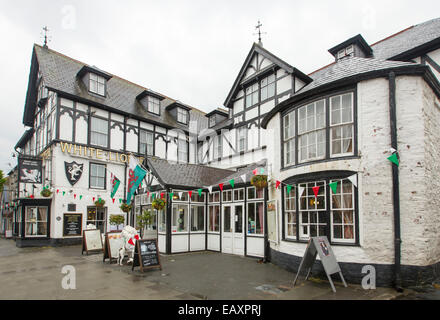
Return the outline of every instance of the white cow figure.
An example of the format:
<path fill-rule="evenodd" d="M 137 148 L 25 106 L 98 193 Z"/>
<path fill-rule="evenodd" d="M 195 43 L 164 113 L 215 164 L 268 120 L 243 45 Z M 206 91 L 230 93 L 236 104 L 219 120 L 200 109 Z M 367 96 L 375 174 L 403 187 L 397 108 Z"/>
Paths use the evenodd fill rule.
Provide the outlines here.
<path fill-rule="evenodd" d="M 125 254 L 127 254 L 129 259 L 127 263 L 131 263 L 133 261 L 135 245 L 136 238 L 138 238 L 137 231 L 136 229 L 130 226 L 125 226 L 122 231 L 121 234 L 123 241 L 123 246 L 119 250 L 118 264 L 121 265 L 123 260 L 125 256 Z M 129 243 L 130 239 L 133 244 Z"/>

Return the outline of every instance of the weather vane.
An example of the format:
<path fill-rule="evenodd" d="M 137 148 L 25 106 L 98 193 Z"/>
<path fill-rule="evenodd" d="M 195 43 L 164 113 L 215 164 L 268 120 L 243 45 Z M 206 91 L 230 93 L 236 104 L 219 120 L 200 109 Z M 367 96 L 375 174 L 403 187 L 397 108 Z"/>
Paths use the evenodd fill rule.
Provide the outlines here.
<path fill-rule="evenodd" d="M 261 29 L 262 25 L 259 19 L 256 27 L 255 25 L 255 29 L 259 30 L 258 31 L 258 33 L 254 33 L 254 35 L 258 34 L 258 41 L 260 45 L 262 45 L 261 36 L 261 34 L 266 34 L 266 32 L 261 32 Z"/>
<path fill-rule="evenodd" d="M 43 47 L 45 48 L 49 47 L 47 45 L 48 41 L 51 41 L 50 36 L 48 36 L 48 32 L 50 31 L 47 26 L 45 26 L 41 29 L 43 29 L 42 36 L 43 38 L 44 36 L 44 43 Z"/>

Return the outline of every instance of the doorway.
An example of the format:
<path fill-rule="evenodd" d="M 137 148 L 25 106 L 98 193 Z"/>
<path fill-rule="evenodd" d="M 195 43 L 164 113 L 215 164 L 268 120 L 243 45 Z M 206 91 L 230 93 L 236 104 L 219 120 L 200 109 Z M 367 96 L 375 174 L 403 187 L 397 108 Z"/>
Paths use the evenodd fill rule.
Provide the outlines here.
<path fill-rule="evenodd" d="M 223 205 L 222 218 L 222 252 L 240 255 L 244 255 L 244 204 L 227 204 Z"/>

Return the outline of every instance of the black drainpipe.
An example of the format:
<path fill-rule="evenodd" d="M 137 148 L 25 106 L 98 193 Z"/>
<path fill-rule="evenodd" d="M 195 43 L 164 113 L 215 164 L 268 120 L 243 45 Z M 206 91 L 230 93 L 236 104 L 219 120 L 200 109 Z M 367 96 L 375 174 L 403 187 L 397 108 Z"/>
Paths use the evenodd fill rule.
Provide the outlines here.
<path fill-rule="evenodd" d="M 395 259 L 394 269 L 395 275 L 394 284 L 395 288 L 398 292 L 402 292 L 401 265 L 401 241 L 400 218 L 400 208 L 399 185 L 399 177 L 398 166 L 392 163 L 393 194 L 394 228 L 394 237 Z M 397 154 L 397 134 L 396 111 L 396 85 L 394 72 L 390 72 L 389 77 L 389 97 L 390 119 L 391 147 L 395 149 Z"/>

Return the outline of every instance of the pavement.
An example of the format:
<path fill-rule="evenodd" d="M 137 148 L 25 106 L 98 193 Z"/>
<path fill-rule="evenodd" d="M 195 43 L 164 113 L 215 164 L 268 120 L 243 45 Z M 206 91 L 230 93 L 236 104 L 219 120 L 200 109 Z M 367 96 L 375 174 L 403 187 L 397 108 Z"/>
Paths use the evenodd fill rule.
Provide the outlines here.
<path fill-rule="evenodd" d="M 105 299 L 186 300 L 331 300 L 382 300 L 405 299 L 415 292 L 406 290 L 402 295 L 391 288 L 377 288 L 373 290 L 363 290 L 360 286 L 349 284 L 346 289 L 340 282 L 335 282 L 337 292 L 333 293 L 328 282 L 312 278 L 307 281 L 301 280 L 293 287 L 294 274 L 269 263 L 262 263 L 258 259 L 211 252 L 203 252 L 168 255 L 161 255 L 162 269 L 150 269 L 142 273 L 139 267 L 132 271 L 131 265 L 120 266 L 115 263 L 102 262 L 102 254 L 81 255 L 81 246 L 48 247 L 38 248 L 16 248 L 14 240 L 0 239 L 0 299 Z M 61 273 L 63 266 L 74 266 L 76 276 L 75 289 L 64 290 L 61 283 L 66 274 Z"/>

